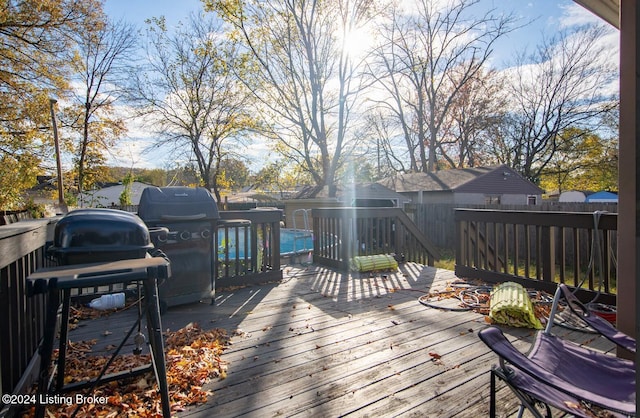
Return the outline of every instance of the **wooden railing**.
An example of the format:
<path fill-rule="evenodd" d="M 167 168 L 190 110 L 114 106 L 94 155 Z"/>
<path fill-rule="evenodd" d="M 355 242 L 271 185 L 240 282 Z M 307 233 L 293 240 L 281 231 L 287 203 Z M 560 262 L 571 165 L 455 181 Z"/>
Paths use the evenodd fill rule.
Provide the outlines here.
<path fill-rule="evenodd" d="M 32 383 L 38 368 L 37 348 L 43 335 L 46 308 L 44 295 L 26 296 L 26 278 L 38 268 L 54 265 L 56 260 L 47 257 L 46 250 L 52 241 L 56 219 L 21 221 L 0 227 L 0 319 L 0 390 L 2 394 L 23 393 Z M 283 211 L 258 209 L 246 211 L 220 211 L 221 220 L 249 220 L 246 238 L 250 252 L 236 253 L 229 258 L 229 247 L 218 250 L 219 261 L 216 265 L 216 287 L 239 286 L 283 279 L 280 265 L 280 223 Z M 219 229 L 231 228 L 236 222 L 220 222 Z M 0 418 L 8 412 L 8 406 L 0 403 Z M 233 229 L 233 233 L 245 233 L 244 228 Z"/>
<path fill-rule="evenodd" d="M 253 209 L 238 211 L 223 211 L 219 212 L 222 221 L 218 228 L 218 234 L 223 238 L 221 248 L 218 248 L 218 263 L 216 264 L 217 276 L 216 287 L 236 286 L 260 283 L 283 279 L 280 263 L 280 223 L 282 219 L 282 210 L 276 209 Z M 248 227 L 244 221 L 250 221 Z"/>
<path fill-rule="evenodd" d="M 457 243 L 455 272 L 458 277 L 477 278 L 493 282 L 516 281 L 526 286 L 553 292 L 558 282 L 581 288 L 592 295 L 599 294 L 599 302 L 615 305 L 616 272 L 615 260 L 617 237 L 617 214 L 602 212 L 594 213 L 534 211 L 510 211 L 471 209 L 456 209 L 455 214 Z"/>
<path fill-rule="evenodd" d="M 429 240 L 416 226 L 400 208 L 362 208 L 341 207 L 312 209 L 314 244 L 314 251 L 313 256 L 314 262 L 336 268 L 348 269 L 350 260 L 353 256 L 383 254 L 393 254 L 401 261 L 411 261 L 433 266 L 435 260 L 439 259 L 439 253 Z"/>
<path fill-rule="evenodd" d="M 45 252 L 47 240 L 52 237 L 53 224 L 48 220 L 28 220 L 14 223 L 0 227 L 0 319 L 0 385 L 0 393 L 5 394 L 23 390 L 31 383 L 26 376 L 37 369 L 38 363 L 34 356 L 44 331 L 44 316 L 46 305 L 43 295 L 26 297 L 26 278 L 36 269 L 49 265 Z M 5 406 L 0 403 L 0 416 Z"/>

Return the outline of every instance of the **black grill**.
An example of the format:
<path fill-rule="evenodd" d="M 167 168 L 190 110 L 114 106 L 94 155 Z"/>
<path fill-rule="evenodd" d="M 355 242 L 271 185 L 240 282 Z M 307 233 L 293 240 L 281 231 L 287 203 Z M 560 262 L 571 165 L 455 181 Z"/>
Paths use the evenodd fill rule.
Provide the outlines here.
<path fill-rule="evenodd" d="M 173 187 L 149 187 L 144 190 L 139 203 L 138 214 L 150 230 L 153 244 L 164 252 L 171 262 L 172 276 L 170 281 L 165 283 L 159 288 L 160 300 L 163 307 L 195 302 L 205 298 L 215 296 L 215 288 L 214 265 L 216 258 L 214 253 L 218 246 L 213 244 L 216 237 L 215 232 L 219 215 L 217 205 L 211 193 L 203 188 Z"/>
<path fill-rule="evenodd" d="M 122 211 L 109 209 L 79 209 L 70 212 L 61 218 L 55 226 L 53 246 L 49 247 L 48 252 L 55 257 L 59 265 L 82 264 L 115 261 L 126 259 L 144 258 L 149 250 L 153 249 L 148 229 L 141 219 L 134 214 Z"/>

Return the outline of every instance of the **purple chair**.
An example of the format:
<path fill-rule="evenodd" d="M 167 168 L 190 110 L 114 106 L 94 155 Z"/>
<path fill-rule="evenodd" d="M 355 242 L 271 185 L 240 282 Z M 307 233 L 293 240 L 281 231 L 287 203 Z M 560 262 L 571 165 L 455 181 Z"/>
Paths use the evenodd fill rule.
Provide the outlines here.
<path fill-rule="evenodd" d="M 536 418 L 552 417 L 551 407 L 581 417 L 601 416 L 605 410 L 612 417 L 627 417 L 636 416 L 635 363 L 631 361 L 587 349 L 569 341 L 563 340 L 551 334 L 551 329 L 560 299 L 564 298 L 572 312 L 594 330 L 617 345 L 635 354 L 635 340 L 617 330 L 605 320 L 591 313 L 573 294 L 565 285 L 561 283 L 556 292 L 546 330 L 538 333 L 529 354 L 524 355 L 513 346 L 498 327 L 491 326 L 479 331 L 479 338 L 499 356 L 499 365 L 493 366 L 491 372 L 490 416 L 495 418 L 496 377 L 505 382 L 521 402 L 518 418 L 528 409 Z"/>

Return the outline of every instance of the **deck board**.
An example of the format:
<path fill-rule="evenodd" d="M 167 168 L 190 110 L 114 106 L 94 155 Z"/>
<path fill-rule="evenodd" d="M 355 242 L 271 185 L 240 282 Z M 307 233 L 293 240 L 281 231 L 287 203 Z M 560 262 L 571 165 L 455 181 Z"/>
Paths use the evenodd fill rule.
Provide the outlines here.
<path fill-rule="evenodd" d="M 347 274 L 315 266 L 285 266 L 283 282 L 219 291 L 212 306 L 208 301 L 170 308 L 162 317 L 163 329 L 176 330 L 194 321 L 204 328 L 223 328 L 229 333 L 231 344 L 221 357 L 228 365 L 227 379 L 211 381 L 205 388 L 213 392 L 206 404 L 193 407 L 179 413 L 178 417 L 278 417 L 282 416 L 427 417 L 472 417 L 488 415 L 489 369 L 498 360 L 477 337 L 477 332 L 487 325 L 483 315 L 471 311 L 455 312 L 430 308 L 418 303 L 418 297 L 426 292 L 440 290 L 456 278 L 453 272 L 406 262 L 397 273 L 367 274 Z M 127 327 L 124 321 L 106 317 L 73 331 L 73 338 L 86 338 L 99 329 L 121 336 Z M 529 347 L 534 335 L 533 330 L 504 327 L 505 334 L 523 351 Z M 498 399 L 499 416 L 512 416 L 517 410 L 516 398 L 505 389 L 501 389 Z M 575 340 L 609 351 L 612 345 L 588 334 L 568 330 L 564 332 Z M 101 344 L 107 344 L 109 337 L 101 335 Z M 135 313 L 133 309 L 123 315 L 133 318 Z"/>

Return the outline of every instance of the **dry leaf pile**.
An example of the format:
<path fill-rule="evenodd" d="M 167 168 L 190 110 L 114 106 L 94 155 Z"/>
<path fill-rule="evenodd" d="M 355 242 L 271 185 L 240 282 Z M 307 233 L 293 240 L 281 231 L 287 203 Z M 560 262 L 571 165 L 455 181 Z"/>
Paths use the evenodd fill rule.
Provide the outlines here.
<path fill-rule="evenodd" d="M 220 329 L 204 330 L 196 324 L 191 324 L 179 330 L 166 333 L 165 345 L 167 378 L 172 412 L 184 410 L 186 406 L 205 403 L 210 393 L 202 389 L 204 384 L 216 377 L 222 379 L 226 377 L 226 364 L 219 358 L 229 341 L 226 331 Z M 162 417 L 160 396 L 153 371 L 143 375 L 99 385 L 87 395 L 107 398 L 107 405 L 95 403 L 91 404 L 51 405 L 47 406 L 47 417 L 73 417 L 73 413 L 77 418 L 89 417 Z M 85 381 L 98 376 L 99 372 L 111 356 L 92 354 L 92 348 L 98 340 L 71 343 L 67 352 L 65 384 Z M 147 365 L 151 362 L 149 355 L 120 354 L 107 369 L 108 374 Z M 35 408 L 26 411 L 25 416 L 33 416 Z M 66 395 L 75 396 L 74 392 Z"/>

